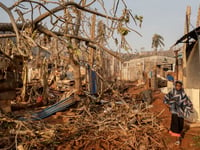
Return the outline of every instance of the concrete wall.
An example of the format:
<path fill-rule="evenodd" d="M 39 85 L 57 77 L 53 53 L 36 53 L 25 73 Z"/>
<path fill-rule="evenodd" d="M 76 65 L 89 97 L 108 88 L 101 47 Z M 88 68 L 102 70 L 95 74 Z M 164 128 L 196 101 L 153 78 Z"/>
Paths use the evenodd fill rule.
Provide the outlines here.
<path fill-rule="evenodd" d="M 144 65 L 143 67 L 143 62 L 139 62 L 137 61 L 133 63 L 124 63 L 122 67 L 122 80 L 127 80 L 134 81 L 138 79 L 142 79 L 143 78 L 142 74 L 144 69 L 143 70 Z"/>
<path fill-rule="evenodd" d="M 186 79 L 185 90 L 188 96 L 191 100 L 193 104 L 194 108 L 194 112 L 191 117 L 190 119 L 193 121 L 200 121 L 200 68 L 199 45 L 197 41 L 191 52 L 189 56 L 187 61 L 186 72 Z"/>
<path fill-rule="evenodd" d="M 171 64 L 174 64 L 175 62 L 175 58 L 162 56 L 149 56 L 151 57 L 146 57 L 135 59 L 133 59 L 129 61 L 124 62 L 122 68 L 122 80 L 127 80 L 134 81 L 139 79 L 143 79 L 143 71 L 145 71 L 147 73 L 154 70 L 156 62 L 162 63 L 163 62 Z M 159 74 L 159 71 L 158 72 Z"/>
<path fill-rule="evenodd" d="M 196 122 L 200 122 L 200 89 L 190 89 L 186 88 L 185 91 L 188 96 L 192 102 L 193 104 L 194 109 L 194 113 L 192 114 L 191 115 L 189 119 L 191 121 Z"/>
<path fill-rule="evenodd" d="M 121 77 L 120 78 L 121 74 L 120 75 L 121 71 L 121 61 L 120 61 L 113 56 L 112 56 L 108 54 L 104 54 L 103 57 L 103 65 L 105 68 L 105 74 L 104 72 L 105 77 L 109 80 L 120 79 Z"/>
<path fill-rule="evenodd" d="M 199 46 L 197 41 L 187 61 L 186 72 L 186 78 L 187 76 L 186 84 L 186 88 L 198 88 L 199 90 L 200 86 L 200 68 L 199 51 Z"/>
<path fill-rule="evenodd" d="M 194 122 L 200 122 L 200 89 L 190 89 L 186 88 L 185 91 L 187 95 L 190 99 L 192 102 L 194 110 L 192 111 L 194 111 L 187 120 Z M 168 82 L 168 86 L 163 88 L 161 88 L 161 92 L 165 94 L 167 94 L 171 89 L 172 91 L 173 86 L 172 82 Z"/>

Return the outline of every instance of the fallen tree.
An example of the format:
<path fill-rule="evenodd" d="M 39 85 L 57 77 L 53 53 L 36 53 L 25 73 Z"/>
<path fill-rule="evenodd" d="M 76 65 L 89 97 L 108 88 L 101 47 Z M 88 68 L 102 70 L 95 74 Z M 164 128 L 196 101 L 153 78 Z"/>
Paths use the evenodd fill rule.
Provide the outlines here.
<path fill-rule="evenodd" d="M 77 107 L 62 113 L 57 114 L 51 118 L 45 121 L 29 122 L 24 122 L 12 119 L 2 115 L 0 120 L 1 128 L 1 134 L 3 137 L 0 144 L 1 146 L 19 149 L 44 149 L 48 146 L 54 149 L 81 149 L 85 150 L 90 149 L 125 149 L 123 150 L 134 149 L 138 150 L 145 149 L 168 149 L 162 137 L 163 126 L 161 126 L 157 118 L 160 114 L 156 115 L 149 112 L 147 107 L 142 103 L 136 104 L 134 100 L 129 97 L 128 99 L 124 99 L 129 106 L 128 109 L 115 94 L 108 93 L 108 95 L 104 94 L 103 100 L 99 103 L 95 103 L 95 100 L 90 102 L 86 100 L 86 97 L 81 97 L 85 100 L 80 101 Z"/>

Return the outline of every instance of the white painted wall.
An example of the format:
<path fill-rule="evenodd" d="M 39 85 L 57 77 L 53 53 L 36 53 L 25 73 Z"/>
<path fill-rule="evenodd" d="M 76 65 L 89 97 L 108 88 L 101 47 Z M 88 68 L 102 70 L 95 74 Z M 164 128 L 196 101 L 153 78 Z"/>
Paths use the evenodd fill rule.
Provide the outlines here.
<path fill-rule="evenodd" d="M 192 102 L 194 110 L 194 114 L 193 112 L 190 117 L 188 119 L 189 121 L 196 122 L 200 122 L 200 89 L 192 89 L 186 88 L 185 91 L 187 95 L 190 99 Z M 167 94 L 171 89 L 172 91 L 173 86 L 171 82 L 168 82 L 168 86 L 163 88 L 161 88 L 161 92 L 165 94 Z"/>
<path fill-rule="evenodd" d="M 191 52 L 189 57 L 187 61 L 186 72 L 186 84 L 183 84 L 187 87 L 185 88 L 192 88 L 199 89 L 200 87 L 200 68 L 199 51 L 199 47 L 198 42 L 197 42 Z"/>
<path fill-rule="evenodd" d="M 193 104 L 194 109 L 194 113 L 192 115 L 190 119 L 193 121 L 197 121 L 200 122 L 200 62 L 199 57 L 200 59 L 199 49 L 199 45 L 197 41 L 195 45 L 193 48 L 187 61 L 186 72 L 186 83 L 184 83 L 185 87 L 185 90 L 187 94 L 191 100 Z"/>
<path fill-rule="evenodd" d="M 193 104 L 194 109 L 194 113 L 192 114 L 191 115 L 189 119 L 191 121 L 196 122 L 200 122 L 200 89 L 192 89 L 186 88 L 185 91 L 188 96 L 192 102 Z"/>

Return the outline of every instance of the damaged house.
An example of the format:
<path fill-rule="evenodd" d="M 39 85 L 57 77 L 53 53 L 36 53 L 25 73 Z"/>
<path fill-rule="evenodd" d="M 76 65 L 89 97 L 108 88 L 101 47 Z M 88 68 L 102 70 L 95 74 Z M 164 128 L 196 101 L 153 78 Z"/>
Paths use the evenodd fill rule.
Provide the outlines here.
<path fill-rule="evenodd" d="M 186 43 L 186 47 L 185 51 L 186 57 L 186 63 L 185 61 L 186 67 L 183 68 L 183 76 L 186 78 L 182 81 L 184 81 L 184 84 L 185 90 L 188 95 L 192 101 L 194 106 L 194 111 L 193 115 L 191 119 L 194 121 L 200 121 L 200 78 L 200 27 L 198 27 L 196 28 L 187 34 L 186 34 L 177 41 L 176 44 L 182 43 Z"/>
<path fill-rule="evenodd" d="M 123 63 L 122 74 L 122 79 L 124 80 L 133 81 L 141 79 L 142 81 L 143 77 L 143 74 L 144 72 L 148 74 L 148 76 L 151 76 L 151 73 L 155 67 L 156 66 L 157 66 L 157 70 L 159 75 L 162 77 L 166 77 L 167 73 L 167 71 L 173 71 L 174 66 L 175 62 L 175 58 L 174 57 L 160 56 L 150 56 L 146 57 L 140 58 L 130 60 Z M 136 72 L 138 73 L 135 73 Z"/>

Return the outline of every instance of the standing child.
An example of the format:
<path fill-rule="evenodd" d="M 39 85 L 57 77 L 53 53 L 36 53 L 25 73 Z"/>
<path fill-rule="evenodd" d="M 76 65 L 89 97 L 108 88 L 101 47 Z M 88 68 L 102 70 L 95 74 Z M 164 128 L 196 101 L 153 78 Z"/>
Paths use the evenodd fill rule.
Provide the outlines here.
<path fill-rule="evenodd" d="M 164 103 L 168 105 L 172 114 L 171 121 L 171 125 L 169 133 L 173 136 L 177 137 L 176 145 L 180 145 L 181 143 L 182 133 L 184 125 L 184 118 L 185 118 L 189 117 L 190 113 L 191 113 L 193 108 L 192 109 L 192 104 L 188 97 L 187 96 L 182 86 L 183 86 L 182 82 L 180 81 L 176 81 L 175 84 L 175 88 L 166 95 L 165 95 L 164 99 Z"/>

